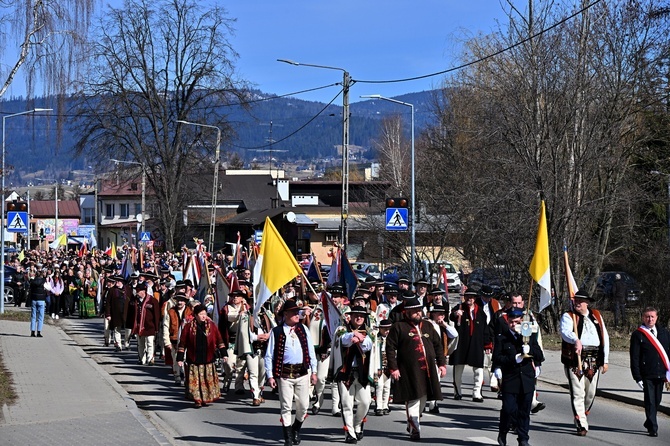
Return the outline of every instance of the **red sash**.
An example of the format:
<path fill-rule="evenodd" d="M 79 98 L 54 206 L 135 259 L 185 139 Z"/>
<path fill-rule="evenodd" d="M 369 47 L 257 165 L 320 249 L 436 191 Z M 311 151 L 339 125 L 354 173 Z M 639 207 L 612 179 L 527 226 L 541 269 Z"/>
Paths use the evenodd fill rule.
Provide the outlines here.
<path fill-rule="evenodd" d="M 653 335 L 647 327 L 643 325 L 638 328 L 638 332 L 639 331 L 644 334 L 649 341 L 656 350 L 660 357 L 665 367 L 666 371 L 666 382 L 670 382 L 670 361 L 667 354 L 665 350 L 657 338 L 657 337 Z"/>

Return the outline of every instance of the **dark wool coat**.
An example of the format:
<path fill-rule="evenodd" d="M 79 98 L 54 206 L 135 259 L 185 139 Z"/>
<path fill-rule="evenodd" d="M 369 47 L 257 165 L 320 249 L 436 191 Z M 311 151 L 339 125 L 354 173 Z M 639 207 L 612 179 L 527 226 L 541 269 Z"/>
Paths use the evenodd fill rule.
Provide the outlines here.
<path fill-rule="evenodd" d="M 464 303 L 454 306 L 450 318 L 455 323 L 455 327 L 459 333 L 458 342 L 456 349 L 449 357 L 449 365 L 466 365 L 479 368 L 482 368 L 484 364 L 484 346 L 492 344 L 492 329 L 487 323 L 486 315 L 481 307 L 475 303 L 476 311 L 474 320 L 471 320 L 470 312 L 468 306 Z M 458 316 L 454 313 L 459 309 L 463 309 L 463 313 L 459 320 Z"/>
<path fill-rule="evenodd" d="M 537 340 L 537 334 L 533 333 L 529 338 L 530 354 L 533 358 L 524 358 L 521 363 L 516 363 L 516 355 L 522 353 L 523 338 L 520 334 L 516 336 L 516 339 L 509 329 L 508 329 L 497 335 L 493 355 L 493 363 L 497 366 L 501 368 L 503 378 L 501 388 L 503 393 L 509 393 L 520 394 L 533 392 L 535 389 L 535 367 L 540 366 L 544 360 L 543 351 L 539 346 Z"/>
<path fill-rule="evenodd" d="M 105 311 L 106 317 L 111 317 L 109 326 L 110 330 L 117 328 L 121 329 L 125 328 L 125 308 L 127 304 L 127 300 L 124 289 L 115 286 L 108 291 Z"/>
<path fill-rule="evenodd" d="M 636 329 L 631 335 L 630 346 L 630 365 L 633 378 L 636 382 L 645 379 L 665 379 L 666 371 L 660 356 L 655 348 L 643 333 Z M 657 338 L 670 357 L 670 333 L 663 327 L 656 325 Z"/>
<path fill-rule="evenodd" d="M 426 395 L 428 400 L 442 400 L 441 388 L 437 366 L 445 366 L 446 362 L 440 338 L 430 322 L 423 320 L 420 326 L 421 336 L 418 336 L 416 327 L 406 319 L 393 324 L 387 337 L 386 350 L 389 371 L 400 370 L 400 380 L 393 381 L 393 402 L 400 403 L 418 399 Z M 422 350 L 419 338 L 423 344 Z"/>

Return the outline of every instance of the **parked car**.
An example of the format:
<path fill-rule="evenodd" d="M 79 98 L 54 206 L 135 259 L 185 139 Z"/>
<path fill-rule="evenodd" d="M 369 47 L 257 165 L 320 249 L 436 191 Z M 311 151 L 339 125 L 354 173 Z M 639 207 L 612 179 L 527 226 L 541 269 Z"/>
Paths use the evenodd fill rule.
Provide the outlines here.
<path fill-rule="evenodd" d="M 501 270 L 494 268 L 475 268 L 469 275 L 467 284 L 468 288 L 478 292 L 483 285 L 489 285 L 493 290 L 495 295 L 503 294 L 505 290 L 504 285 L 504 278 L 503 273 Z"/>
<path fill-rule="evenodd" d="M 351 264 L 354 271 L 361 271 L 368 274 L 373 276 L 375 279 L 379 279 L 381 276 L 381 271 L 380 267 L 376 264 L 372 263 L 359 262 L 355 262 Z"/>
<path fill-rule="evenodd" d="M 391 265 L 383 270 L 382 275 L 384 281 L 391 283 L 397 283 L 400 276 L 405 276 L 409 278 L 410 274 L 409 265 Z"/>
<path fill-rule="evenodd" d="M 608 305 L 611 303 L 611 296 L 613 284 L 615 280 L 615 276 L 619 274 L 626 285 L 627 291 L 627 304 L 632 305 L 639 303 L 642 297 L 643 292 L 636 280 L 628 273 L 623 271 L 608 271 L 604 272 L 601 272 L 596 283 L 596 289 L 594 295 L 594 297 L 598 303 Z"/>
<path fill-rule="evenodd" d="M 4 296 L 4 301 L 5 305 L 18 303 L 19 304 L 23 302 L 25 298 L 25 291 L 24 275 L 19 273 L 15 268 L 5 265 Z"/>
<path fill-rule="evenodd" d="M 359 282 L 364 282 L 367 280 L 371 278 L 375 280 L 377 280 L 377 278 L 372 275 L 360 270 L 354 268 L 354 272 Z"/>

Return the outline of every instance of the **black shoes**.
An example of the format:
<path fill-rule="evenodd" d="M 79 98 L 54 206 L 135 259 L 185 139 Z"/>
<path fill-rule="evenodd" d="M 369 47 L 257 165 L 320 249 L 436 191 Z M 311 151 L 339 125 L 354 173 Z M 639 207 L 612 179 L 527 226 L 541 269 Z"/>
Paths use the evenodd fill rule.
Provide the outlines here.
<path fill-rule="evenodd" d="M 341 411 L 340 411 L 333 413 L 332 416 L 335 417 L 341 417 Z"/>
<path fill-rule="evenodd" d="M 375 416 L 382 416 L 383 414 L 383 410 L 379 409 L 376 409 L 375 412 Z"/>
<path fill-rule="evenodd" d="M 320 408 L 317 406 L 313 406 L 311 410 L 312 415 L 317 415 L 319 412 Z"/>
<path fill-rule="evenodd" d="M 37 333 L 36 337 L 41 337 L 39 338 L 43 337 L 40 331 L 37 331 Z"/>
<path fill-rule="evenodd" d="M 500 433 L 497 438 L 497 442 L 499 446 L 507 446 L 506 439 L 506 434 L 504 434 Z"/>
<path fill-rule="evenodd" d="M 484 399 L 483 398 L 479 398 L 473 397 L 472 401 L 475 402 L 479 403 L 483 403 L 484 401 Z"/>
<path fill-rule="evenodd" d="M 538 402 L 538 403 L 535 407 L 531 409 L 531 413 L 535 414 L 536 413 L 546 408 L 546 404 L 542 402 Z"/>
<path fill-rule="evenodd" d="M 383 415 L 389 415 L 390 413 L 390 409 L 383 409 Z"/>
<path fill-rule="evenodd" d="M 433 408 L 429 409 L 429 411 L 428 412 L 432 414 L 437 414 L 441 411 L 439 411 L 439 408 L 436 404 Z"/>
<path fill-rule="evenodd" d="M 462 400 L 462 395 L 461 395 L 457 393 L 455 394 L 454 395 L 454 400 Z"/>
<path fill-rule="evenodd" d="M 357 444 L 358 439 L 352 436 L 347 432 L 345 435 L 345 443 L 350 444 Z"/>
<path fill-rule="evenodd" d="M 31 331 L 31 335 L 29 336 L 33 337 L 37 336 L 35 335 L 35 331 Z"/>

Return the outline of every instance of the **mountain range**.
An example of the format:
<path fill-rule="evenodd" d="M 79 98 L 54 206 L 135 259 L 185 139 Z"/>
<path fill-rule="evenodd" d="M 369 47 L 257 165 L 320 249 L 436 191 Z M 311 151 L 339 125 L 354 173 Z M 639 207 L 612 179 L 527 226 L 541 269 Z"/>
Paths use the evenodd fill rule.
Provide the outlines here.
<path fill-rule="evenodd" d="M 223 143 L 221 148 L 224 157 L 234 151 L 248 164 L 268 162 L 272 157 L 278 162 L 311 162 L 337 158 L 337 148 L 342 142 L 342 106 L 302 100 L 292 97 L 280 97 L 255 91 L 251 93 L 254 99 L 248 111 L 239 106 L 226 107 L 226 113 L 236 133 L 234 138 Z M 86 157 L 75 157 L 72 151 L 78 137 L 67 122 L 68 116 L 64 116 L 65 123 L 60 134 L 57 130 L 57 117 L 52 114 L 41 113 L 31 117 L 15 117 L 6 120 L 6 160 L 7 170 L 6 185 L 11 186 L 23 186 L 37 178 L 43 178 L 47 182 L 67 178 L 72 171 L 90 170 Z M 367 100 L 350 104 L 350 146 L 358 146 L 362 159 L 374 159 L 374 140 L 380 137 L 380 124 L 383 118 L 395 115 L 401 115 L 408 136 L 410 131 L 410 108 L 382 100 Z M 393 99 L 414 105 L 416 134 L 430 122 L 432 117 L 430 106 L 435 90 L 404 94 Z M 0 113 L 5 115 L 56 102 L 55 98 L 36 98 L 29 103 L 21 99 L 0 101 Z"/>

